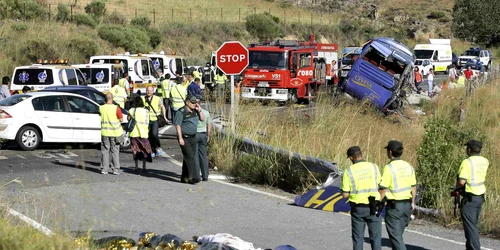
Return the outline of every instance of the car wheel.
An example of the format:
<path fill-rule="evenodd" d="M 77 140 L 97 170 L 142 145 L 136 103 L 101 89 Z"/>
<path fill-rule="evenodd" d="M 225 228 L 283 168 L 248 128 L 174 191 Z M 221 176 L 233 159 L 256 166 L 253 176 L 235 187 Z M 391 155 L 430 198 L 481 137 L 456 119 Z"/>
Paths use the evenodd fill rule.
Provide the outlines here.
<path fill-rule="evenodd" d="M 16 137 L 16 142 L 21 148 L 22 149 L 26 151 L 31 151 L 37 148 L 41 141 L 41 137 L 39 132 L 35 127 L 31 126 L 23 126 L 19 131 Z"/>
<path fill-rule="evenodd" d="M 120 144 L 120 148 L 127 149 L 131 147 L 130 136 L 129 138 L 128 134 L 129 133 L 125 134 L 123 140 Z"/>

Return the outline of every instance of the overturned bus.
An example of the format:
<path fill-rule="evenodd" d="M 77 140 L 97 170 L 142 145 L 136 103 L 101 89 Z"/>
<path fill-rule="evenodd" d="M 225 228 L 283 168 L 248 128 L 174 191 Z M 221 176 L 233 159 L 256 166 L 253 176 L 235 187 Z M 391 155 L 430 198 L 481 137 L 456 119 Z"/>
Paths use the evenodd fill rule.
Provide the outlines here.
<path fill-rule="evenodd" d="M 410 50 L 404 45 L 390 38 L 378 38 L 369 41 L 364 45 L 360 56 L 354 63 L 345 80 L 339 86 L 339 91 L 361 100 L 369 99 L 373 105 L 382 111 L 396 110 L 401 107 L 406 96 L 405 89 L 410 86 L 412 77 L 412 72 L 414 57 Z"/>

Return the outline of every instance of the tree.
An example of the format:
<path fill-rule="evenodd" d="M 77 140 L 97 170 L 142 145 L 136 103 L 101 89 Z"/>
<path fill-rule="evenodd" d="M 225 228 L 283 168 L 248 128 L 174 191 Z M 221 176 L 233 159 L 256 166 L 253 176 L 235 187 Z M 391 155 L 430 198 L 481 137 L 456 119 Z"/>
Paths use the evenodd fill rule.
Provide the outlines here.
<path fill-rule="evenodd" d="M 85 6 L 85 12 L 89 15 L 93 17 L 96 21 L 100 21 L 100 20 L 106 13 L 106 11 L 105 2 L 99 0 L 95 0 Z"/>
<path fill-rule="evenodd" d="M 452 18 L 453 16 L 452 29 L 453 35 L 458 38 L 479 44 L 484 44 L 488 46 L 500 43 L 500 27 L 498 24 L 500 21 L 500 9 L 497 5 L 497 0 L 456 0 L 453 9 Z"/>
<path fill-rule="evenodd" d="M 246 17 L 246 28 L 248 32 L 252 35 L 258 37 L 262 41 L 269 39 L 273 39 L 282 36 L 283 31 L 279 23 L 279 18 L 274 16 L 268 13 L 262 14 L 253 14 Z"/>

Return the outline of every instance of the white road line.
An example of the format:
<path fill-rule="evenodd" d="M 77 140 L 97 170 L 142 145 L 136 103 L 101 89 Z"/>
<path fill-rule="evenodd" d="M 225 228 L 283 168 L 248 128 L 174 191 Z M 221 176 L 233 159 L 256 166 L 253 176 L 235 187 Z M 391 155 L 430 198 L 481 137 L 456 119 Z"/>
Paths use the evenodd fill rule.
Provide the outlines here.
<path fill-rule="evenodd" d="M 51 230 L 37 222 L 30 218 L 10 208 L 8 210 L 10 214 L 24 221 L 30 225 L 31 226 L 49 236 L 53 235 L 53 233 Z"/>
<path fill-rule="evenodd" d="M 173 127 L 173 125 L 169 125 L 167 126 L 166 126 L 160 130 L 159 129 L 159 134 L 163 134 L 169 129 Z"/>
<path fill-rule="evenodd" d="M 224 175 L 213 174 L 208 177 L 213 181 L 221 184 L 230 186 L 242 189 L 256 193 L 261 194 L 272 197 L 287 201 L 288 202 L 294 202 L 294 200 L 287 197 L 274 194 L 263 191 L 249 187 L 244 186 L 228 182 L 223 180 L 228 180 Z M 406 229 L 405 231 L 440 240 L 445 241 L 459 245 L 465 245 L 465 243 L 457 241 L 436 236 L 428 234 L 413 230 Z M 174 159 L 170 156 L 166 156 L 170 161 L 179 166 L 182 166 L 182 163 Z M 481 247 L 481 249 L 486 250 L 494 250 L 489 248 Z M 351 214 L 342 213 L 338 213 L 348 216 Z"/>
<path fill-rule="evenodd" d="M 0 160 L 4 160 L 9 159 L 5 156 L 0 156 Z"/>
<path fill-rule="evenodd" d="M 66 152 L 65 155 L 73 157 L 78 157 L 78 155 L 72 152 Z"/>
<path fill-rule="evenodd" d="M 17 155 L 18 157 L 22 159 L 26 159 L 27 158 L 21 155 Z"/>
<path fill-rule="evenodd" d="M 71 157 L 65 154 L 59 153 L 58 153 L 56 154 L 64 158 L 68 159 Z"/>

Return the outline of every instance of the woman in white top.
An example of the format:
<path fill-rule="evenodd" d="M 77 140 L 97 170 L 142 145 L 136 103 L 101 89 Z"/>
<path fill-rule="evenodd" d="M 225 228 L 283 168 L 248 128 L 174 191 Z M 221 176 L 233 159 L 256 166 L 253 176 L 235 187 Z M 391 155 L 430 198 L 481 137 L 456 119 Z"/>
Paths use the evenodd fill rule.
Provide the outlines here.
<path fill-rule="evenodd" d="M 434 73 L 433 69 L 429 69 L 429 72 L 427 77 L 428 85 L 428 93 L 429 97 L 431 97 L 433 93 L 433 85 Z"/>

